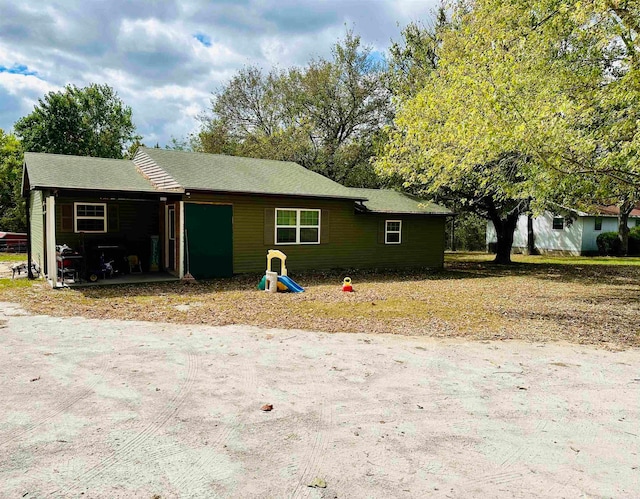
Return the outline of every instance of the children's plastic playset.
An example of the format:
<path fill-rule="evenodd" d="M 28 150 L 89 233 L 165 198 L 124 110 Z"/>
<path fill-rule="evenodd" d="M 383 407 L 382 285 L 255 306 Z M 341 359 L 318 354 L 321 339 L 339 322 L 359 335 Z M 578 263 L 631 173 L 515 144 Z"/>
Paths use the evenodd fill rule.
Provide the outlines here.
<path fill-rule="evenodd" d="M 267 254 L 267 266 L 266 273 L 258 285 L 258 289 L 274 293 L 279 291 L 284 292 L 293 292 L 297 293 L 304 292 L 304 289 L 287 276 L 286 259 L 286 255 L 282 252 L 278 250 L 269 250 Z M 281 268 L 280 275 L 276 272 L 272 272 L 272 260 L 275 258 L 280 259 L 281 263 Z"/>

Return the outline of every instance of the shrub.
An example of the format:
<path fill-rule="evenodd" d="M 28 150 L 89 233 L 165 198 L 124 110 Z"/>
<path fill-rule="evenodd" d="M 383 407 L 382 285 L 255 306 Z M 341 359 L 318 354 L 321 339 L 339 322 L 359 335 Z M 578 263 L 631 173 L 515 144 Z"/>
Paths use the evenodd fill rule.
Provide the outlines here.
<path fill-rule="evenodd" d="M 629 255 L 640 255 L 640 225 L 631 229 L 629 235 Z"/>
<path fill-rule="evenodd" d="M 596 241 L 600 255 L 607 256 L 616 256 L 620 255 L 621 249 L 621 244 L 617 232 L 606 232 L 601 234 L 597 237 Z"/>
<path fill-rule="evenodd" d="M 459 251 L 485 251 L 486 247 L 486 234 L 487 220 L 473 213 L 462 211 L 454 218 L 455 230 L 455 248 Z M 451 249 L 451 222 L 449 221 L 445 227 L 447 249 Z"/>

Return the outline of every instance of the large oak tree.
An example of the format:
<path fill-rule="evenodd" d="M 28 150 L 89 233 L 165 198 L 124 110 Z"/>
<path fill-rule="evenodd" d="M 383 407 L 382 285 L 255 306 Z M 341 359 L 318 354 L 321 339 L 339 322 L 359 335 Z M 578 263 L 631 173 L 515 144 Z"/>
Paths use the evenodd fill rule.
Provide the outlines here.
<path fill-rule="evenodd" d="M 478 0 L 455 4 L 449 22 L 438 38 L 437 67 L 426 75 L 418 92 L 398 95 L 398 112 L 388 145 L 377 166 L 384 172 L 402 177 L 406 185 L 433 195 L 445 192 L 477 205 L 481 201 L 487 214 L 493 221 L 498 235 L 498 262 L 508 262 L 513 233 L 515 211 L 527 210 L 530 205 L 539 210 L 551 201 L 567 200 L 577 202 L 584 193 L 582 178 L 586 175 L 616 180 L 618 188 L 632 193 L 637 189 L 639 174 L 638 92 L 637 35 L 638 3 L 613 0 L 582 2 L 575 0 L 517 0 L 513 2 L 494 0 Z M 504 202 L 503 210 L 492 210 L 496 200 Z M 629 196 L 625 194 L 620 197 L 620 206 Z"/>
<path fill-rule="evenodd" d="M 18 120 L 15 125 L 16 135 L 21 138 L 25 151 L 111 158 L 122 158 L 130 144 L 136 140 L 135 127 L 131 118 L 131 108 L 125 105 L 114 90 L 107 85 L 92 84 L 81 89 L 73 85 L 67 85 L 63 91 L 50 92 L 38 101 L 32 113 Z"/>
<path fill-rule="evenodd" d="M 331 59 L 319 58 L 313 60 L 303 67 L 266 72 L 254 67 L 241 69 L 212 99 L 212 114 L 204 120 L 197 147 L 207 152 L 211 152 L 295 161 L 346 185 L 357 186 L 376 186 L 377 179 L 369 160 L 376 151 L 381 137 L 381 130 L 391 118 L 390 100 L 383 66 L 371 53 L 371 49 L 362 45 L 359 37 L 348 31 L 344 39 L 334 45 Z"/>

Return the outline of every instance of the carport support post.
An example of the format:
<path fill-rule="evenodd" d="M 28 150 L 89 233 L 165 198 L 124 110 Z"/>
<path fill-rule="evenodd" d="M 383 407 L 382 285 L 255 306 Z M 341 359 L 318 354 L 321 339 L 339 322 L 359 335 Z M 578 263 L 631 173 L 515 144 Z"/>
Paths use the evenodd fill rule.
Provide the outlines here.
<path fill-rule="evenodd" d="M 184 277 L 185 271 L 185 236 L 184 238 L 185 230 L 185 208 L 184 201 L 179 201 L 179 226 L 176 232 L 180 235 L 179 254 L 179 270 L 178 272 L 180 280 Z"/>
<path fill-rule="evenodd" d="M 28 195 L 24 196 L 26 200 L 25 205 L 26 222 L 27 234 L 27 273 L 28 279 L 34 279 L 34 276 L 32 266 L 32 259 L 31 230 L 31 222 L 30 207 L 31 203 L 32 195 L 31 191 L 28 191 Z"/>
<path fill-rule="evenodd" d="M 55 202 L 55 198 L 53 194 L 49 194 L 46 198 L 46 215 L 45 222 L 46 226 L 47 262 L 47 269 L 48 279 L 52 287 L 54 288 L 58 287 L 57 276 L 56 243 L 56 231 Z"/>

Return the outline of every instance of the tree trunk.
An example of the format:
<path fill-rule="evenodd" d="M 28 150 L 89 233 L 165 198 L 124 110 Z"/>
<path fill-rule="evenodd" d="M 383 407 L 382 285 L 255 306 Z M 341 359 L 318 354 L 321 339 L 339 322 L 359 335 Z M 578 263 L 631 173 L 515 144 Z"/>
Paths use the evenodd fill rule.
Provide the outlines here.
<path fill-rule="evenodd" d="M 495 263 L 500 264 L 510 264 L 511 260 L 510 256 L 513 243 L 515 229 L 516 229 L 518 218 L 518 214 L 510 214 L 503 218 L 496 215 L 491 217 L 493 223 L 496 231 L 497 239 Z"/>
<path fill-rule="evenodd" d="M 619 219 L 618 236 L 621 244 L 620 249 L 621 256 L 627 256 L 629 247 L 629 234 L 630 230 L 628 227 L 628 218 L 635 205 L 634 200 L 625 200 L 620 207 Z"/>
<path fill-rule="evenodd" d="M 514 233 L 517 226 L 520 210 L 514 209 L 509 212 L 505 215 L 501 215 L 499 211 L 496 207 L 493 198 L 487 197 L 485 200 L 488 215 L 494 226 L 497 238 L 496 255 L 493 263 L 502 264 L 510 264 L 511 260 L 510 256 L 514 237 Z"/>
<path fill-rule="evenodd" d="M 341 172 L 342 178 L 340 177 L 337 166 L 335 163 L 335 158 L 338 146 L 331 141 L 326 143 L 324 148 L 326 156 L 325 161 L 326 168 L 324 174 L 330 179 L 340 183 L 344 180 L 345 172 Z"/>
<path fill-rule="evenodd" d="M 533 226 L 533 218 L 530 213 L 527 218 L 527 239 L 528 255 L 534 255 L 538 253 L 535 246 L 535 236 Z"/>
<path fill-rule="evenodd" d="M 619 221 L 618 236 L 621 242 L 620 251 L 622 256 L 628 256 L 629 244 L 629 234 L 628 221 L 629 213 L 620 212 Z"/>

